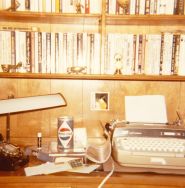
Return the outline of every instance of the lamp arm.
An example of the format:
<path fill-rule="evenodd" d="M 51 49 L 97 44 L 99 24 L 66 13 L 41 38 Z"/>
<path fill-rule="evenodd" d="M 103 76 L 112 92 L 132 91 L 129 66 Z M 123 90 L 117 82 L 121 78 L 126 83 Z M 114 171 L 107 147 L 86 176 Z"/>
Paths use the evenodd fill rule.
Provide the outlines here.
<path fill-rule="evenodd" d="M 6 119 L 6 142 L 9 143 L 10 143 L 10 113 L 8 113 Z"/>

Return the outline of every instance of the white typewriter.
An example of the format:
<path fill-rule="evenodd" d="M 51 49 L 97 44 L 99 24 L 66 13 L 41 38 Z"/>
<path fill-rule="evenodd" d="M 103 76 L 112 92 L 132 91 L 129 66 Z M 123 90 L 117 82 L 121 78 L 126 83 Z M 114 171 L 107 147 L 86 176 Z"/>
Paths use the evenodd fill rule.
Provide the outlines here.
<path fill-rule="evenodd" d="M 150 126 L 136 125 L 138 126 L 124 124 L 126 125 L 118 125 L 114 130 L 112 137 L 112 152 L 114 160 L 122 166 L 129 167 L 159 168 L 170 169 L 185 169 L 185 129 L 176 127 L 177 128 L 165 126 Z"/>

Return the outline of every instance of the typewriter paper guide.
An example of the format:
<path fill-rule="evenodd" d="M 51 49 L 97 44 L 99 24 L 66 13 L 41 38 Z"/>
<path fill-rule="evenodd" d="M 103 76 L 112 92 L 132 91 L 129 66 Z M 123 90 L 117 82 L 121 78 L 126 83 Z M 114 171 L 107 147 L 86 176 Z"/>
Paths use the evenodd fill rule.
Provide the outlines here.
<path fill-rule="evenodd" d="M 166 108 L 165 97 L 161 95 L 144 95 L 142 96 L 125 96 L 125 117 L 126 121 L 130 122 L 143 123 L 159 123 L 164 124 L 168 122 L 167 117 Z"/>

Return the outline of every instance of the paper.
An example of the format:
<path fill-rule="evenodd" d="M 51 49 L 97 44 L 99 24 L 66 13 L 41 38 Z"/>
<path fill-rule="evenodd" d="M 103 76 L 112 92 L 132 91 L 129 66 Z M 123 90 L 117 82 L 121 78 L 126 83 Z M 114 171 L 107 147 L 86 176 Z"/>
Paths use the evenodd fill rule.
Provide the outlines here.
<path fill-rule="evenodd" d="M 126 121 L 130 122 L 147 123 L 162 123 L 164 124 L 168 122 L 167 117 L 166 109 L 166 105 L 164 96 L 160 95 L 145 95 L 141 96 L 125 96 L 125 117 Z"/>
<path fill-rule="evenodd" d="M 68 171 L 66 170 L 72 169 L 71 165 L 68 163 L 59 164 L 51 163 L 48 162 L 46 163 L 39 165 L 31 167 L 27 167 L 24 169 L 25 171 L 26 176 L 31 176 L 36 175 L 47 174 L 59 172 L 64 171 Z"/>

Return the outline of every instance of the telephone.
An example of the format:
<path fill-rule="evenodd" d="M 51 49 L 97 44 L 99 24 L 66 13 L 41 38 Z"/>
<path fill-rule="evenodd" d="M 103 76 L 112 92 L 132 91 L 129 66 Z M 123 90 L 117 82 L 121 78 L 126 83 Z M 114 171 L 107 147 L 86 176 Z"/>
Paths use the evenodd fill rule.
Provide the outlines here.
<path fill-rule="evenodd" d="M 0 170 L 10 171 L 15 170 L 22 166 L 23 166 L 28 163 L 29 159 L 29 157 L 24 155 L 23 151 L 17 146 L 14 145 L 9 143 L 4 142 L 2 134 L 0 134 Z"/>

